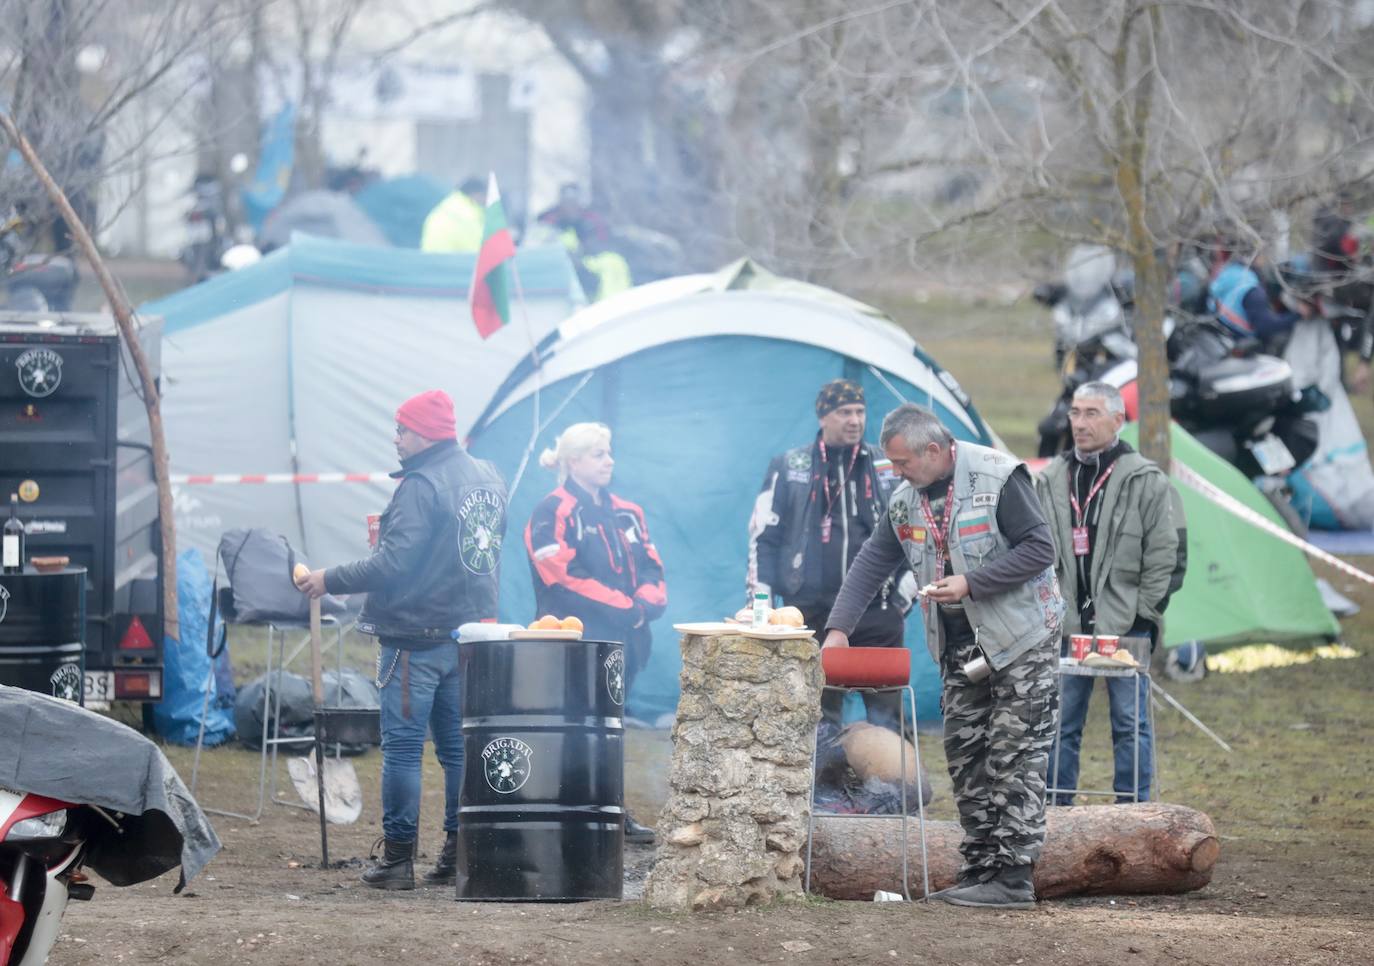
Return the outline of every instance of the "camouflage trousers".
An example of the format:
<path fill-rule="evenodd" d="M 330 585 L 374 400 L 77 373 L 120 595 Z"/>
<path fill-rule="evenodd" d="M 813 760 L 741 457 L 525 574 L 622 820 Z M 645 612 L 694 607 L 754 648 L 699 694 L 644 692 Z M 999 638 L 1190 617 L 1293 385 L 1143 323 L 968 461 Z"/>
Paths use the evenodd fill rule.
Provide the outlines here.
<path fill-rule="evenodd" d="M 1035 863 L 1045 839 L 1046 778 L 1049 755 L 1057 730 L 1058 698 L 1055 670 L 1058 658 L 1057 640 L 1018 656 L 1012 664 L 973 684 L 961 667 L 980 653 L 972 642 L 949 643 L 943 656 L 943 687 L 944 743 L 963 835 L 960 849 L 967 872 Z"/>

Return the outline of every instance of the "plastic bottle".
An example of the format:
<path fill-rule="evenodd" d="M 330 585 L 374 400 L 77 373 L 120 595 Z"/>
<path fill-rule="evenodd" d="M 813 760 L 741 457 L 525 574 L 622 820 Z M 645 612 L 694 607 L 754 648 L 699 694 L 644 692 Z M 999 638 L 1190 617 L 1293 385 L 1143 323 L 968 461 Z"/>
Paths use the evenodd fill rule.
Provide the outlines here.
<path fill-rule="evenodd" d="M 757 628 L 768 626 L 769 607 L 769 594 L 765 592 L 754 593 L 751 626 Z"/>

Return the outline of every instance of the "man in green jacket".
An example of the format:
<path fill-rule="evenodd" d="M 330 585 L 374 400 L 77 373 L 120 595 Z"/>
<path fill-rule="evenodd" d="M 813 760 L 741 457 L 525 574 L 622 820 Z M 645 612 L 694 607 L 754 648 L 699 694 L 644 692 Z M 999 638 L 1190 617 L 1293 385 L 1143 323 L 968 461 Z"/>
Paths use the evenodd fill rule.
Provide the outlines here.
<path fill-rule="evenodd" d="M 1161 633 L 1163 612 L 1170 594 L 1181 581 L 1181 506 L 1165 473 L 1118 438 L 1124 419 L 1124 402 L 1116 387 L 1094 381 L 1076 389 L 1069 414 L 1075 448 L 1053 459 L 1037 478 L 1036 490 L 1056 544 L 1056 570 L 1065 600 L 1064 635 L 1080 633 L 1148 638 L 1152 650 Z M 1152 779 L 1152 734 L 1148 712 L 1149 684 L 1145 675 L 1107 678 L 1114 757 L 1114 788 L 1118 802 L 1149 799 Z M 1081 741 L 1094 677 L 1063 675 L 1060 682 L 1060 737 L 1048 780 L 1052 804 L 1071 804 L 1077 784 Z"/>

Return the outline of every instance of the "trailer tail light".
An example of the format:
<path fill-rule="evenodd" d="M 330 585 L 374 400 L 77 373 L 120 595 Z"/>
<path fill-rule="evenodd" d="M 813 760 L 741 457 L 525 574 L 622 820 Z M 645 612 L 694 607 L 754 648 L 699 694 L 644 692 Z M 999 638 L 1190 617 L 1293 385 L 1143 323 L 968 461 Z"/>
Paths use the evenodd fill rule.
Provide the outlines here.
<path fill-rule="evenodd" d="M 159 700 L 162 696 L 162 687 L 161 672 L 157 670 L 139 670 L 141 671 L 115 669 L 114 697 L 119 700 Z"/>
<path fill-rule="evenodd" d="M 139 617 L 136 615 L 131 617 L 130 621 L 118 645 L 118 650 L 155 650 L 155 645 Z"/>

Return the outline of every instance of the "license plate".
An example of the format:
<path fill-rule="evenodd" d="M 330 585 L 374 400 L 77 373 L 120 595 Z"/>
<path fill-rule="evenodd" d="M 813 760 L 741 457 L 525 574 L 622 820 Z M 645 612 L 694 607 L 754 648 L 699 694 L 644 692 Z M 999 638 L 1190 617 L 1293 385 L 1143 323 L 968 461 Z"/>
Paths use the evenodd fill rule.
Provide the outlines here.
<path fill-rule="evenodd" d="M 115 693 L 114 670 L 86 670 L 84 674 L 84 698 L 86 702 L 99 701 L 113 701 Z"/>
<path fill-rule="evenodd" d="M 1295 461 L 1285 444 L 1275 435 L 1269 434 L 1260 440 L 1250 444 L 1250 448 L 1264 475 L 1282 475 L 1295 468 Z"/>

